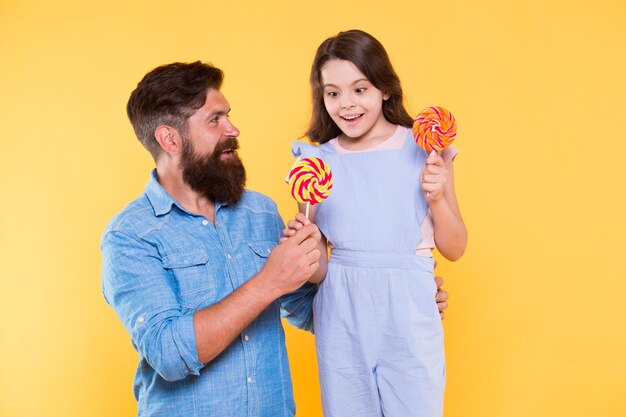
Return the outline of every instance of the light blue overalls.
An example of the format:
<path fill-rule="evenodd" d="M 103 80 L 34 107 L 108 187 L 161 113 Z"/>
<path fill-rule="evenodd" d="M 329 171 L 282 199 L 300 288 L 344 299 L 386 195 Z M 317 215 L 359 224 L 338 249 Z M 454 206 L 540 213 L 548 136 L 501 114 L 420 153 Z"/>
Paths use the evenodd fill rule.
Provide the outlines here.
<path fill-rule="evenodd" d="M 414 255 L 422 236 L 419 230 L 429 207 L 419 185 L 419 174 L 427 156 L 415 143 L 409 131 L 402 149 L 339 154 L 329 142 L 318 147 L 294 141 L 293 156 L 322 158 L 332 170 L 334 185 L 329 197 L 317 206 L 315 221 L 332 246 L 327 275 L 314 301 L 314 325 L 324 416 L 329 417 L 442 417 L 445 368 L 442 327 L 435 300 L 436 286 L 433 278 L 434 258 Z"/>

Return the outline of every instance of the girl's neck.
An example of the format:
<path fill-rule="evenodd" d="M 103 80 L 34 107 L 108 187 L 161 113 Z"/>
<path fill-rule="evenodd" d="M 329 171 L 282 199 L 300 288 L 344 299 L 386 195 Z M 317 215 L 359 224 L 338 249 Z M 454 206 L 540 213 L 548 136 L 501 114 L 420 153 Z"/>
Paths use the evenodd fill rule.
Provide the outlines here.
<path fill-rule="evenodd" d="M 338 137 L 338 142 L 341 147 L 348 150 L 355 151 L 365 150 L 379 145 L 387 140 L 395 133 L 397 126 L 385 120 L 381 123 L 380 123 L 375 131 L 370 131 L 365 135 L 358 137 L 349 137 L 342 132 Z"/>

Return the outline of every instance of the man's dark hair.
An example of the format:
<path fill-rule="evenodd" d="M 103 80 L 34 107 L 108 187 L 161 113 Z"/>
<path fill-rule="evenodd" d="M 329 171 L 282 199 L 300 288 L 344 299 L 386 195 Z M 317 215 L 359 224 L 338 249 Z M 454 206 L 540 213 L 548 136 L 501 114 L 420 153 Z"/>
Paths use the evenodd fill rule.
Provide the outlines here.
<path fill-rule="evenodd" d="M 159 125 L 167 125 L 177 129 L 180 134 L 184 136 L 187 132 L 187 119 L 198 109 L 205 104 L 207 89 L 219 90 L 223 81 L 223 73 L 220 69 L 208 64 L 197 61 L 192 63 L 173 63 L 157 67 L 145 75 L 131 94 L 127 104 L 127 113 L 138 139 L 156 160 L 162 150 L 155 137 L 155 131 Z"/>

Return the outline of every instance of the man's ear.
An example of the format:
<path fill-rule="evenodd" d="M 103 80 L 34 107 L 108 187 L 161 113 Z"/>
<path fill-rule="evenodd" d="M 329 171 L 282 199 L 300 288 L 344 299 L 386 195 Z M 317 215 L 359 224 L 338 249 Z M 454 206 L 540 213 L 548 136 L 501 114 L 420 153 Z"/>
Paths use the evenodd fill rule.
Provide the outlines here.
<path fill-rule="evenodd" d="M 176 129 L 170 126 L 166 125 L 161 125 L 156 128 L 155 133 L 155 137 L 157 141 L 163 150 L 171 156 L 179 155 L 182 151 L 182 139 Z"/>

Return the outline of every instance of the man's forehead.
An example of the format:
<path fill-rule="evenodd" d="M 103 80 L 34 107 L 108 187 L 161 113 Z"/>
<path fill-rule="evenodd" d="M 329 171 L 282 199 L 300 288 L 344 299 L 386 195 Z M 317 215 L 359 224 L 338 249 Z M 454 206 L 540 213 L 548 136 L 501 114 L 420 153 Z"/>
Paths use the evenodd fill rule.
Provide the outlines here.
<path fill-rule="evenodd" d="M 228 102 L 222 93 L 218 90 L 208 88 L 204 105 L 202 106 L 194 112 L 194 116 L 198 116 L 202 117 L 206 115 L 210 115 L 220 113 L 228 113 L 230 110 L 230 106 Z"/>
<path fill-rule="evenodd" d="M 205 104 L 209 103 L 211 104 L 218 105 L 222 105 L 228 107 L 230 107 L 228 102 L 222 92 L 219 90 L 213 89 L 211 88 L 207 90 L 207 96 L 205 102 Z"/>

